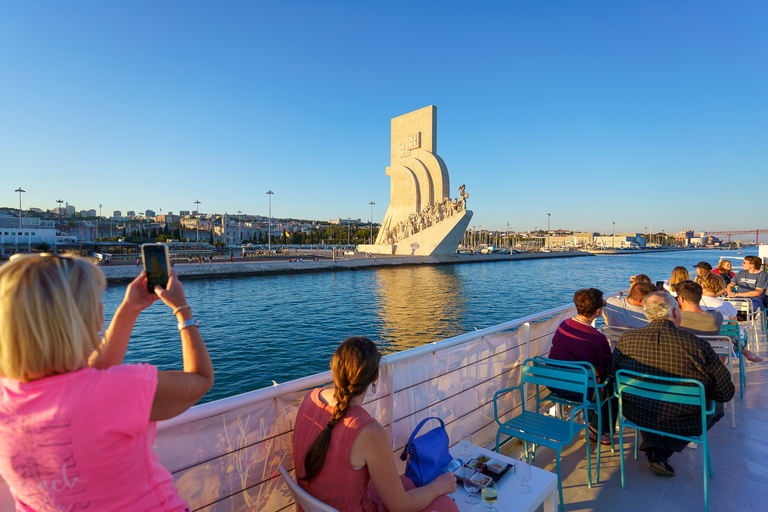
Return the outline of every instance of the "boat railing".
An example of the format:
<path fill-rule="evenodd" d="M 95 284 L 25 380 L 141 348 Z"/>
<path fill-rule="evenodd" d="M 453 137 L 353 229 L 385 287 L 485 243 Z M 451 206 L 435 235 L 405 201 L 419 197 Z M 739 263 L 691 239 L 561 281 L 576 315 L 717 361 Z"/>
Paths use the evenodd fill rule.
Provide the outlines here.
<path fill-rule="evenodd" d="M 292 436 L 296 412 L 305 395 L 313 388 L 331 386 L 331 372 L 325 372 L 194 407 L 178 417 L 158 423 L 154 448 L 162 464 L 170 470 L 181 495 L 194 511 L 271 511 L 294 510 L 294 504 L 278 472 L 280 464 L 292 470 Z M 399 456 L 411 432 L 422 418 L 436 416 L 444 420 L 452 443 L 456 443 L 462 433 L 469 433 L 474 444 L 485 446 L 495 442 L 496 429 L 492 399 L 494 391 L 519 384 L 520 367 L 525 358 L 548 354 L 553 334 L 562 320 L 574 314 L 574 307 L 568 305 L 383 357 L 380 376 L 375 389 L 369 390 L 364 406 L 391 434 L 393 453 L 401 473 L 405 467 Z M 507 394 L 499 413 L 506 417 L 516 414 L 520 407 L 520 397 Z M 12 500 L 4 482 L 0 481 L 0 505 L 11 507 Z"/>
<path fill-rule="evenodd" d="M 158 424 L 155 448 L 161 461 L 174 475 L 176 486 L 193 511 L 276 511 L 292 509 L 294 505 L 278 471 L 280 464 L 292 470 L 292 435 L 296 413 L 303 398 L 311 388 L 332 385 L 330 371 L 314 375 L 195 407 L 178 417 Z M 548 354 L 552 336 L 562 320 L 575 313 L 572 304 L 384 357 L 377 386 L 369 390 L 364 406 L 391 434 L 393 454 L 402 473 L 405 467 L 399 456 L 411 432 L 422 419 L 433 416 L 443 419 L 453 444 L 459 440 L 459 432 L 470 433 L 473 444 L 484 446 L 495 442 L 496 429 L 492 399 L 494 391 L 519 384 L 519 368 L 526 357 Z M 500 414 L 511 417 L 520 409 L 520 397 L 508 394 L 500 407 Z"/>

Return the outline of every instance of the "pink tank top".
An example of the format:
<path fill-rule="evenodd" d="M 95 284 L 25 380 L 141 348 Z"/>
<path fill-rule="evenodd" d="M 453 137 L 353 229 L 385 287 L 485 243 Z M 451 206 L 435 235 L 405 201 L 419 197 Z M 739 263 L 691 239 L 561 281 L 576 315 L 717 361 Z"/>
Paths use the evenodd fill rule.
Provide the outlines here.
<path fill-rule="evenodd" d="M 349 408 L 344 418 L 332 428 L 331 441 L 322 471 L 308 484 L 297 477 L 305 475 L 303 460 L 310 446 L 328 423 L 334 409 L 322 402 L 319 396 L 321 389 L 315 389 L 303 400 L 297 415 L 293 438 L 293 455 L 298 484 L 316 498 L 342 512 L 376 511 L 375 507 L 366 494 L 370 478 L 367 467 L 355 471 L 350 462 L 350 454 L 353 443 L 363 428 L 375 420 L 362 407 L 354 406 Z"/>

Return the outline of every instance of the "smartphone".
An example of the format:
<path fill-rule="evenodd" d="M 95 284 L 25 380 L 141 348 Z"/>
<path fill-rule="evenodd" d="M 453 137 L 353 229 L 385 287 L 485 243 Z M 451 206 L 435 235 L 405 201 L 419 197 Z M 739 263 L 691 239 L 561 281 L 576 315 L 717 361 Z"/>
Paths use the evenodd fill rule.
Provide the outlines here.
<path fill-rule="evenodd" d="M 166 288 L 169 277 L 170 261 L 168 248 L 165 244 L 155 243 L 147 243 L 141 245 L 141 251 L 144 269 L 147 274 L 147 286 L 149 293 L 154 293 L 155 286 L 159 286 Z"/>

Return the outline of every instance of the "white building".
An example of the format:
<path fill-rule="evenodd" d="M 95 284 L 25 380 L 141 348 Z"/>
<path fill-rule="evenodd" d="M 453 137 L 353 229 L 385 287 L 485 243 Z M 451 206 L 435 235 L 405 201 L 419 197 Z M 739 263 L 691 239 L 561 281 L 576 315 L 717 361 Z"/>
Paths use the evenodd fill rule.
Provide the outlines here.
<path fill-rule="evenodd" d="M 22 218 L 22 228 L 19 227 L 18 218 L 10 217 L 0 217 L 0 254 L 27 252 L 39 249 L 42 243 L 48 244 L 52 251 L 57 243 L 76 242 L 75 236 L 58 236 L 54 220 L 42 220 L 38 218 Z"/>

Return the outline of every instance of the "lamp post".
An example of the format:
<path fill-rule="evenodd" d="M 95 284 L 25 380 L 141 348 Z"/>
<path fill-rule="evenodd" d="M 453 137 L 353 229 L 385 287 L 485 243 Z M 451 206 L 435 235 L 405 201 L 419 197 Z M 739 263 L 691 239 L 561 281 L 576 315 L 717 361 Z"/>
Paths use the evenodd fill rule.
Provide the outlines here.
<path fill-rule="evenodd" d="M 265 193 L 270 196 L 269 197 L 269 203 L 268 234 L 268 251 L 272 252 L 271 251 L 271 198 L 273 194 L 274 196 L 274 192 L 270 189 Z"/>
<path fill-rule="evenodd" d="M 196 213 L 196 226 L 197 230 L 196 241 L 199 242 L 199 218 L 200 214 L 199 209 L 199 204 L 201 204 L 199 200 L 197 200 L 193 203 L 197 205 L 196 208 L 197 208 Z"/>
<path fill-rule="evenodd" d="M 238 210 L 238 245 L 242 245 L 241 228 L 241 219 L 242 211 Z"/>
<path fill-rule="evenodd" d="M 549 242 L 550 234 L 550 213 L 547 213 L 548 218 L 547 241 L 547 248 L 548 250 L 550 246 Z"/>
<path fill-rule="evenodd" d="M 21 194 L 27 192 L 20 187 L 14 191 L 19 193 L 19 227 L 21 230 L 22 226 L 22 196 Z"/>
<path fill-rule="evenodd" d="M 612 244 L 613 249 L 615 249 L 615 222 L 612 222 L 613 226 Z"/>
<path fill-rule="evenodd" d="M 61 205 L 64 201 L 60 199 L 56 200 L 56 201 L 58 204 L 59 215 L 60 225 L 59 229 L 61 232 L 62 228 L 62 224 L 61 215 L 62 209 Z"/>
<path fill-rule="evenodd" d="M 371 245 L 373 245 L 373 236 L 372 225 L 373 211 L 373 207 L 375 204 L 376 203 L 372 201 L 369 203 L 371 206 L 371 212 L 370 225 L 370 229 Z"/>

